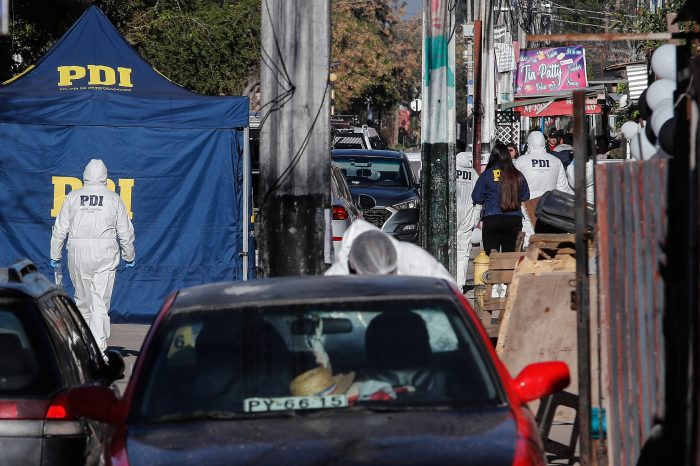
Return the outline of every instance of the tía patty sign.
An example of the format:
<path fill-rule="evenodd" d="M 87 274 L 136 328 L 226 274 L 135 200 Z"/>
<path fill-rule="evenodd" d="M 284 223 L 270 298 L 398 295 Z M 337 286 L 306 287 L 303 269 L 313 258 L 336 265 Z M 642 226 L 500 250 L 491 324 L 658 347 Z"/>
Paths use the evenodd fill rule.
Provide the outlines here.
<path fill-rule="evenodd" d="M 547 95 L 555 92 L 587 88 L 588 83 L 586 74 L 585 49 L 579 46 L 553 48 L 521 50 L 517 73 L 516 90 L 516 95 L 520 96 L 541 95 Z"/>

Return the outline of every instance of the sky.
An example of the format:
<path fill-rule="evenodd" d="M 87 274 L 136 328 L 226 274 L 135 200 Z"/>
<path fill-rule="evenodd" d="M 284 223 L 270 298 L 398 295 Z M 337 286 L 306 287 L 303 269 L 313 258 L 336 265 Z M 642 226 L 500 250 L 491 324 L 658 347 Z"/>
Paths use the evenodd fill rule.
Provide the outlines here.
<path fill-rule="evenodd" d="M 417 13 L 421 11 L 422 9 L 423 0 L 404 0 L 406 3 L 406 11 L 404 17 L 406 19 L 413 17 Z"/>

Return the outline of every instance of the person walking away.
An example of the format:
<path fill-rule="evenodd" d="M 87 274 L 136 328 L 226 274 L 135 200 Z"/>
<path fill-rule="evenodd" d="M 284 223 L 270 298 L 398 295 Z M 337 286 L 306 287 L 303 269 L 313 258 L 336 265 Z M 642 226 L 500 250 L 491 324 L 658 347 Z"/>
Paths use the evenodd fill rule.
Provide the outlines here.
<path fill-rule="evenodd" d="M 530 198 L 535 199 L 547 192 L 555 189 L 572 194 L 563 165 L 559 159 L 545 151 L 545 136 L 539 131 L 532 131 L 528 137 L 528 151 L 514 161 L 514 165 L 526 178 L 530 192 Z M 526 234 L 525 245 L 529 244 L 529 238 L 534 232 L 534 225 L 529 221 L 525 221 L 523 230 Z"/>
<path fill-rule="evenodd" d="M 126 261 L 126 267 L 133 267 L 135 263 L 134 229 L 125 206 L 120 197 L 106 187 L 107 169 L 102 160 L 92 159 L 86 166 L 83 176 L 84 186 L 68 194 L 56 219 L 52 232 L 50 254 L 52 267 L 59 268 L 63 246 L 67 239 L 67 252 L 69 273 L 75 289 L 75 301 L 81 313 L 88 324 L 101 350 L 105 351 L 110 334 L 110 319 L 108 313 L 110 306 L 116 271 L 121 256 Z"/>
<path fill-rule="evenodd" d="M 551 153 L 561 161 L 565 169 L 567 168 L 573 159 L 573 134 L 569 133 L 564 133 L 561 138 L 559 143 Z"/>
<path fill-rule="evenodd" d="M 469 258 L 472 244 L 471 240 L 473 231 L 478 223 L 481 209 L 481 205 L 475 205 L 472 201 L 472 194 L 478 175 L 473 166 L 472 154 L 463 151 L 456 154 L 456 194 L 457 216 L 457 233 L 456 237 L 457 251 L 457 284 L 461 287 L 465 286 Z"/>
<path fill-rule="evenodd" d="M 530 195 L 527 181 L 522 173 L 515 168 L 505 145 L 499 143 L 495 145 L 491 152 L 489 161 L 485 170 L 477 180 L 472 196 L 473 203 L 483 205 L 482 218 L 483 243 L 485 252 L 490 255 L 491 250 L 506 252 L 514 252 L 518 234 L 522 230 L 523 218 L 521 203 L 529 199 Z"/>

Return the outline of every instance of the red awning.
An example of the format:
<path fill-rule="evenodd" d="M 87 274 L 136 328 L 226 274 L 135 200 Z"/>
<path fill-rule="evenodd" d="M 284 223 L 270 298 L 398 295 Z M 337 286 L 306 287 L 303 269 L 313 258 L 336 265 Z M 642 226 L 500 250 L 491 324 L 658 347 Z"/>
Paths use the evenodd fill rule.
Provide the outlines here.
<path fill-rule="evenodd" d="M 515 107 L 514 111 L 519 112 L 522 116 L 533 117 L 560 116 L 573 115 L 573 101 L 570 99 L 564 99 Z M 585 110 L 586 114 L 598 114 L 602 113 L 602 107 L 597 103 L 596 99 L 586 99 Z"/>

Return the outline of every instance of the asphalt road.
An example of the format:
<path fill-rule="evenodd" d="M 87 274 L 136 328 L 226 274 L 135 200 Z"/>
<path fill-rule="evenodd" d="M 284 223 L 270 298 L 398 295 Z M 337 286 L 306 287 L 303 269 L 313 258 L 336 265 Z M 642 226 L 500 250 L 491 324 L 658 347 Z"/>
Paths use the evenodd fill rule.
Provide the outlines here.
<path fill-rule="evenodd" d="M 111 334 L 108 343 L 110 349 L 115 349 L 121 352 L 124 358 L 126 367 L 125 378 L 117 382 L 122 394 L 132 373 L 134 364 L 141 348 L 142 343 L 150 326 L 146 324 L 111 324 Z"/>

